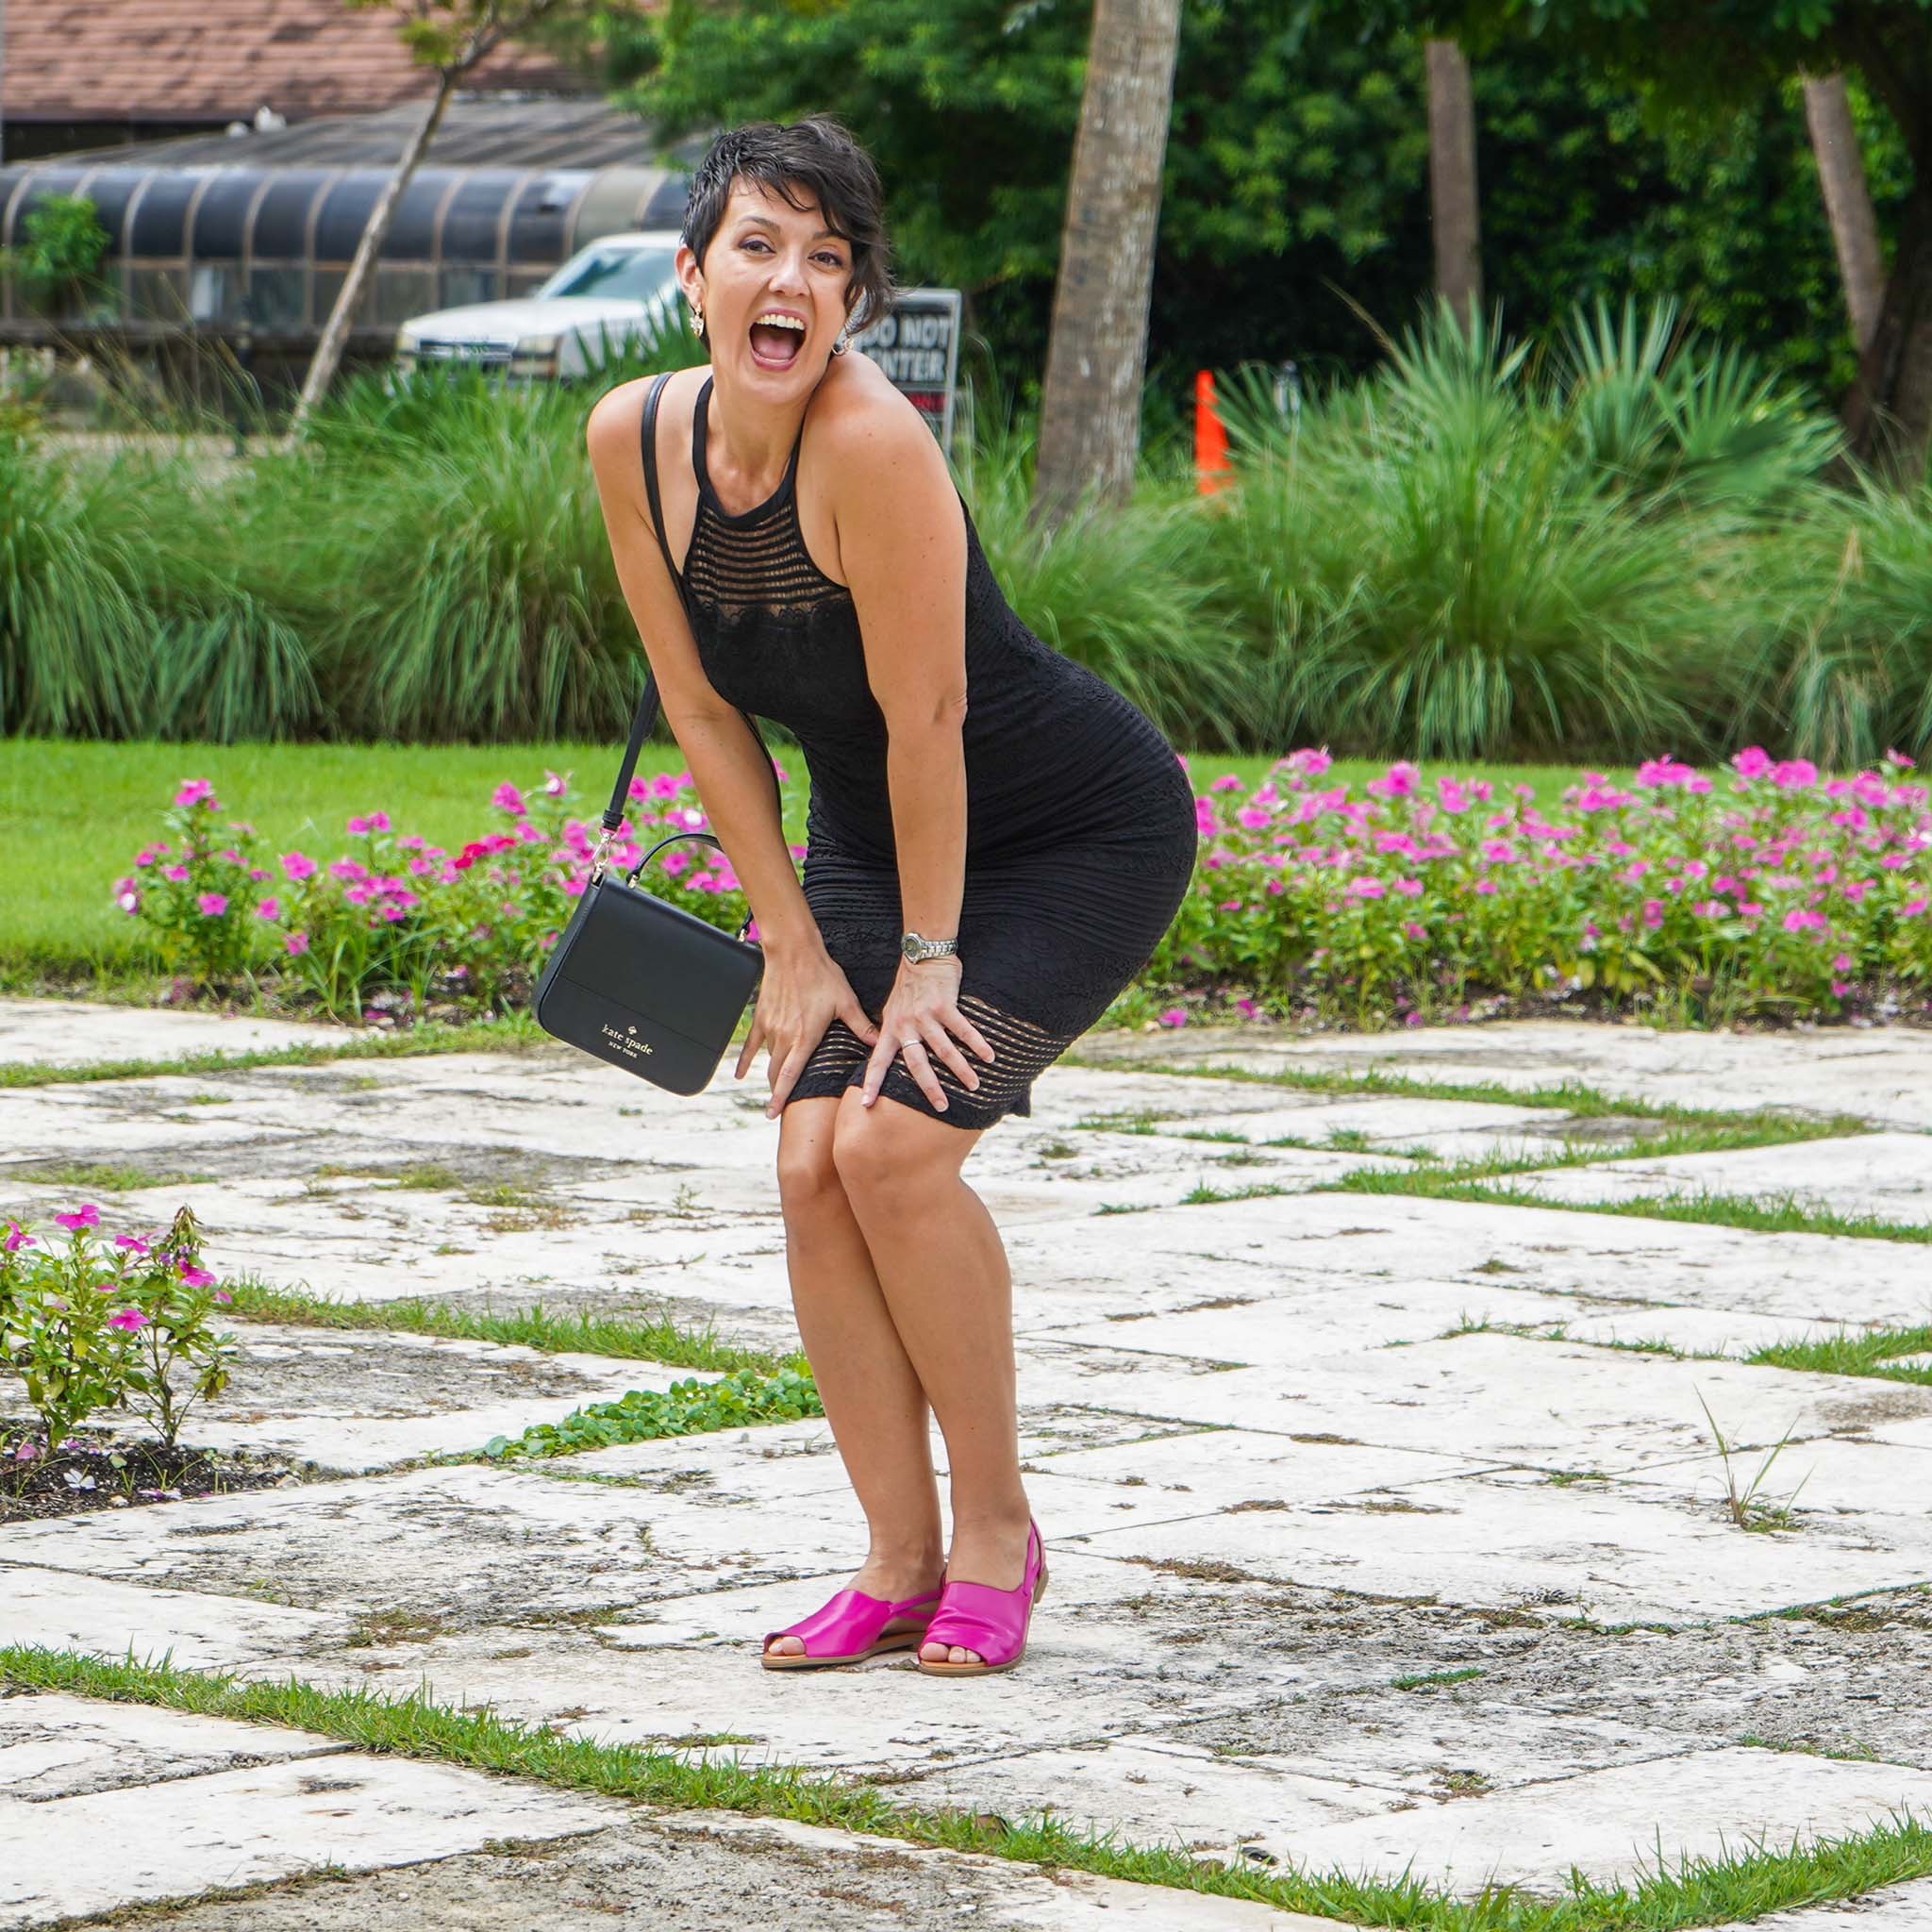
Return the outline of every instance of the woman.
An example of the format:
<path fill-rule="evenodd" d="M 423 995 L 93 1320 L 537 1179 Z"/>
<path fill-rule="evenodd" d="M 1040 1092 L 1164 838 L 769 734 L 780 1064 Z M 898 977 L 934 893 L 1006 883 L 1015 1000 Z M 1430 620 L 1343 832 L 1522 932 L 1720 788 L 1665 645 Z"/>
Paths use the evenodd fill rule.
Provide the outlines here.
<path fill-rule="evenodd" d="M 1032 1080 L 1105 1011 L 1148 959 L 1188 891 L 1198 840 L 1191 789 L 1173 749 L 1144 715 L 1102 680 L 1038 640 L 1006 605 L 936 440 L 918 411 L 848 339 L 889 308 L 892 291 L 874 166 L 836 120 L 728 130 L 714 142 L 692 179 L 676 273 L 711 364 L 611 389 L 593 408 L 587 436 L 614 558 L 679 747 L 755 916 L 765 969 L 735 1077 L 766 1047 L 790 1281 L 804 1347 L 871 1535 L 866 1562 L 822 1609 L 765 1641 L 767 1669 L 817 1668 L 918 1644 L 923 1672 L 975 1675 L 1017 1663 L 1047 1571 L 1019 1468 L 1008 1267 L 996 1227 L 959 1170 L 982 1132 L 1007 1113 L 1029 1114 Z M 780 721 L 798 736 L 811 781 L 802 885 L 783 839 L 764 755 L 739 708 Z M 927 1429 L 930 1410 L 947 1444 L 953 1534 L 945 1550 Z M 646 392 L 662 383 L 650 439 L 641 441 Z"/>

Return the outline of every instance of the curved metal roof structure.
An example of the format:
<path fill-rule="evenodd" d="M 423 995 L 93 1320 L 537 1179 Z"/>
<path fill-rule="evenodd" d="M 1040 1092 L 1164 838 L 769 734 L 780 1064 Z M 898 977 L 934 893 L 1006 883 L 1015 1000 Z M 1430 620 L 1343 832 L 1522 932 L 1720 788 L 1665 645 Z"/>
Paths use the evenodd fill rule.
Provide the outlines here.
<path fill-rule="evenodd" d="M 0 276 L 0 341 L 36 341 L 76 331 L 150 337 L 193 331 L 293 343 L 312 338 L 325 323 L 372 209 L 421 110 L 412 108 L 237 137 L 203 137 L 68 156 L 0 169 L 0 249 L 19 245 L 25 215 L 43 199 L 86 195 L 111 239 L 97 290 L 37 307 L 17 276 Z M 352 330 L 366 347 L 388 341 L 399 321 L 428 309 L 525 293 L 585 242 L 610 232 L 681 225 L 692 142 L 673 164 L 650 162 L 648 129 L 600 102 L 457 102 L 401 199 Z"/>

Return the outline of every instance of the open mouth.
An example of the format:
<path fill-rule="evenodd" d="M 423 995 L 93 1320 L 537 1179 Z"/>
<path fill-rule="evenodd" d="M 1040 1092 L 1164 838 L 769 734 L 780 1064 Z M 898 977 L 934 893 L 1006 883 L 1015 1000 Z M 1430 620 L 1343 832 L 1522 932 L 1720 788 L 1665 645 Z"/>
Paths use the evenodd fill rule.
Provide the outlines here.
<path fill-rule="evenodd" d="M 781 369 L 791 366 L 801 354 L 804 333 L 801 328 L 756 321 L 750 327 L 750 342 L 755 361 L 761 367 Z"/>

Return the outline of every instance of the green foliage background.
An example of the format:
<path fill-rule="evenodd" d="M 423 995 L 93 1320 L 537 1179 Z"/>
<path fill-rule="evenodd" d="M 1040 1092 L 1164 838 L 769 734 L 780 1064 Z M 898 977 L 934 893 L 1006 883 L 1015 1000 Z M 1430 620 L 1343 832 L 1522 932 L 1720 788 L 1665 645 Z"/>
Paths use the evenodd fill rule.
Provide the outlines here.
<path fill-rule="evenodd" d="M 1309 375 L 1364 370 L 1379 356 L 1376 326 L 1391 335 L 1411 320 L 1432 286 L 1422 42 L 1396 8 L 1329 0 L 1191 0 L 1185 8 L 1150 321 L 1148 443 L 1155 457 L 1178 438 L 1191 371 L 1252 358 L 1294 359 Z M 881 166 L 903 280 L 961 287 L 989 374 L 1025 406 L 1038 392 L 1091 8 L 1078 0 L 669 0 L 653 20 L 608 26 L 610 80 L 671 139 L 713 125 L 830 110 L 852 126 Z M 1828 395 L 1849 379 L 1854 358 L 1796 84 L 1753 84 L 1741 105 L 1668 108 L 1584 58 L 1515 36 L 1479 56 L 1474 69 L 1487 291 L 1513 329 L 1542 330 L 1580 301 L 1672 294 L 1692 324 L 1721 333 Z M 1896 131 L 1854 88 L 1876 205 L 1889 226 L 1908 174 Z"/>

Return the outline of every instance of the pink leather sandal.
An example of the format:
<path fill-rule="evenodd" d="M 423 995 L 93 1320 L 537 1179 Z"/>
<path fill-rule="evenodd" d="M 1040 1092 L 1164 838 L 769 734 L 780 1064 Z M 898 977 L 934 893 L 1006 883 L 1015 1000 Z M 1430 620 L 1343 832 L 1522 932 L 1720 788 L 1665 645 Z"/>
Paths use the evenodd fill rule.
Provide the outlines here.
<path fill-rule="evenodd" d="M 1036 1524 L 1029 1522 L 1027 1557 L 1021 1586 L 1009 1591 L 963 1580 L 946 1582 L 941 1588 L 939 1606 L 921 1641 L 974 1650 L 984 1661 L 960 1663 L 918 1660 L 918 1669 L 928 1675 L 959 1676 L 985 1674 L 1013 1668 L 1024 1655 L 1032 1609 L 1043 1596 L 1048 1576 L 1043 1547 Z"/>
<path fill-rule="evenodd" d="M 762 1667 L 772 1670 L 815 1668 L 855 1663 L 885 1652 L 911 1647 L 922 1640 L 931 1615 L 942 1591 L 937 1589 L 902 1602 L 892 1604 L 850 1588 L 837 1593 L 816 1611 L 782 1630 L 766 1633 Z M 773 1654 L 769 1647 L 778 1637 L 798 1636 L 807 1647 L 803 1654 Z"/>

